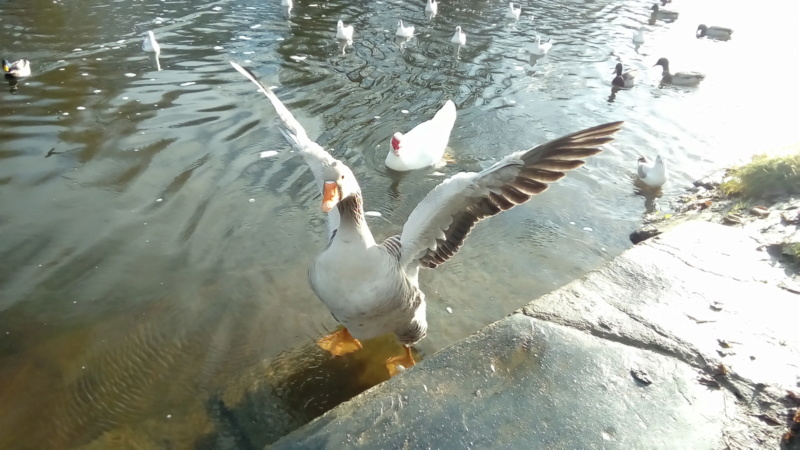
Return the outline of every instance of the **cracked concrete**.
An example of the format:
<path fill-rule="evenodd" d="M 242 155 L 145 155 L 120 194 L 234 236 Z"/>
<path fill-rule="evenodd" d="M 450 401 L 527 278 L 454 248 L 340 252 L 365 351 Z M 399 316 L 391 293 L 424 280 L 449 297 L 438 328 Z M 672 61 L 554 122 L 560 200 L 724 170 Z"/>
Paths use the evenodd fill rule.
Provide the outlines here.
<path fill-rule="evenodd" d="M 437 353 L 406 372 L 359 395 L 275 443 L 274 448 L 745 448 L 779 448 L 798 405 L 792 395 L 800 385 L 800 296 L 777 286 L 785 275 L 743 230 L 692 220 L 627 251 L 601 269 L 532 302 L 475 335 Z M 800 448 L 796 438 L 789 448 Z"/>

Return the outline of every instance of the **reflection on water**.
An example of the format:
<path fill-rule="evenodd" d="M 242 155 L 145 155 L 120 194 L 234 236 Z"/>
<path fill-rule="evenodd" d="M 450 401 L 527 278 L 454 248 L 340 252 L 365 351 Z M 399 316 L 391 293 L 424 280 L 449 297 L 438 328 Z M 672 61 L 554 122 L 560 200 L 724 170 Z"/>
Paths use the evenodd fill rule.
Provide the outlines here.
<path fill-rule="evenodd" d="M 695 178 L 753 152 L 797 141 L 797 64 L 797 22 L 797 4 L 767 3 L 776 13 L 769 23 L 752 22 L 742 7 L 714 1 L 686 4 L 678 21 L 647 26 L 647 42 L 635 47 L 631 37 L 649 18 L 650 2 L 538 2 L 523 5 L 523 18 L 509 25 L 503 18 L 506 2 L 460 1 L 439 4 L 438 15 L 426 21 L 424 5 L 400 1 L 296 3 L 290 10 L 278 2 L 170 1 L 71 2 L 34 0 L 2 3 L 3 57 L 31 59 L 34 74 L 0 93 L 0 382 L 0 421 L 0 448 L 260 446 L 386 377 L 382 361 L 397 350 L 394 340 L 379 340 L 351 357 L 331 359 L 312 344 L 337 325 L 306 285 L 307 264 L 323 245 L 324 218 L 318 213 L 318 193 L 307 170 L 277 132 L 272 107 L 226 63 L 231 58 L 255 70 L 278 93 L 318 142 L 352 167 L 365 193 L 367 209 L 382 213 L 367 220 L 379 238 L 398 232 L 413 207 L 441 178 L 462 170 L 480 170 L 505 154 L 584 127 L 622 118 L 628 122 L 613 146 L 534 201 L 480 224 L 460 253 L 440 269 L 421 274 L 429 305 L 429 333 L 417 350 L 428 355 L 514 310 L 526 301 L 578 277 L 622 251 L 646 209 L 659 207 L 637 193 L 631 179 L 639 154 L 669 156 L 672 177 L 660 200 L 671 198 Z M 392 174 L 383 167 L 389 137 L 426 119 L 448 98 L 455 100 L 460 113 L 449 145 L 456 162 L 436 171 Z M 659 70 L 650 67 L 661 56 L 708 74 L 700 89 L 658 88 Z M 741 55 L 757 55 L 775 66 L 768 83 L 750 86 Z M 639 69 L 637 87 L 608 96 L 615 62 Z M 737 30 L 728 43 L 695 38 L 696 26 L 711 21 Z M 548 55 L 534 60 L 526 51 L 536 33 L 559 42 Z M 340 18 L 357 29 L 353 46 L 342 49 L 335 40 L 335 24 Z M 416 26 L 416 37 L 399 45 L 393 39 L 398 18 Z M 140 51 L 146 30 L 154 30 L 162 48 L 158 56 Z M 469 35 L 464 47 L 449 44 L 457 24 Z M 785 45 L 754 47 L 766 36 Z"/>

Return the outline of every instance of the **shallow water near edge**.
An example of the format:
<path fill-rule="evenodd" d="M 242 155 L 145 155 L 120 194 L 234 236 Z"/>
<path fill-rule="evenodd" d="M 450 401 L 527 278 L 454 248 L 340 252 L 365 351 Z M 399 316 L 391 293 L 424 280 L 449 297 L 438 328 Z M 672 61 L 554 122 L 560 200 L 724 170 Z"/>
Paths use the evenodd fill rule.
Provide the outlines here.
<path fill-rule="evenodd" d="M 650 2 L 582 1 L 524 3 L 519 22 L 503 21 L 506 1 L 442 1 L 437 18 L 425 20 L 422 1 L 298 2 L 288 16 L 277 1 L 118 0 L 76 2 L 33 0 L 26 2 L 0 1 L 2 57 L 31 59 L 34 75 L 0 92 L 0 401 L 11 406 L 0 413 L 0 448 L 103 447 L 121 436 L 159 446 L 197 446 L 220 428 L 221 404 L 240 404 L 248 392 L 301 364 L 312 367 L 268 387 L 291 406 L 284 417 L 267 417 L 253 426 L 268 429 L 306 420 L 384 378 L 381 361 L 395 344 L 382 340 L 361 359 L 336 360 L 336 371 L 322 370 L 312 342 L 337 325 L 306 284 L 307 265 L 324 244 L 324 221 L 310 172 L 277 131 L 275 112 L 254 86 L 230 67 L 229 59 L 250 68 L 272 87 L 316 141 L 352 167 L 364 191 L 369 224 L 378 239 L 397 233 L 417 202 L 447 175 L 486 167 L 506 154 L 602 122 L 626 120 L 614 144 L 531 202 L 479 224 L 458 254 L 444 266 L 420 276 L 428 303 L 429 333 L 417 348 L 423 358 L 500 318 L 530 300 L 594 269 L 630 246 L 628 236 L 649 206 L 663 209 L 696 178 L 753 154 L 798 143 L 798 5 L 774 1 L 758 4 L 765 17 L 753 17 L 749 8 L 718 1 L 673 3 L 682 12 L 678 22 L 648 24 Z M 429 118 L 448 97 L 455 101 L 459 115 L 449 143 L 456 162 L 440 169 L 395 175 L 382 167 L 390 136 Z M 660 154 L 668 159 L 672 178 L 659 199 L 639 195 L 632 182 L 637 156 Z M 659 69 L 651 67 L 660 56 L 668 56 L 675 69 L 702 70 L 708 76 L 699 88 L 658 88 Z M 618 61 L 640 71 L 636 86 L 609 99 L 612 68 Z M 701 23 L 734 27 L 734 38 L 726 43 L 695 39 L 693 30 Z M 524 51 L 537 33 L 556 42 L 549 55 L 533 62 Z M 334 36 L 338 18 L 355 27 L 355 42 L 341 54 Z M 397 18 L 416 26 L 416 37 L 400 46 L 393 40 Z M 163 48 L 158 58 L 139 49 L 146 30 L 153 30 Z M 457 24 L 468 33 L 467 44 L 456 53 L 448 40 Z M 647 41 L 637 49 L 630 39 L 643 23 Z M 283 393 L 302 391 L 309 402 L 292 404 Z M 340 387 L 337 395 L 314 390 L 315 384 Z"/>

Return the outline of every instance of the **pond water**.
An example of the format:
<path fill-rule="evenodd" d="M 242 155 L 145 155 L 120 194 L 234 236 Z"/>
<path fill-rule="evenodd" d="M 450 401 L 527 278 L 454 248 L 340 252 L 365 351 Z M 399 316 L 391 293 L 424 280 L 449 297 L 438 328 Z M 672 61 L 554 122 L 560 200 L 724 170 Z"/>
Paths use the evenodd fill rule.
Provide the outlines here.
<path fill-rule="evenodd" d="M 274 110 L 253 85 L 229 66 L 230 59 L 254 70 L 284 101 L 315 140 L 351 167 L 362 184 L 367 209 L 382 213 L 368 220 L 378 239 L 397 233 L 415 204 L 444 177 L 463 170 L 478 170 L 507 154 L 592 125 L 617 120 L 627 121 L 614 144 L 534 200 L 480 224 L 454 259 L 420 277 L 428 299 L 429 336 L 416 347 L 422 358 L 506 315 L 528 301 L 585 274 L 631 246 L 628 239 L 647 209 L 664 208 L 696 178 L 756 153 L 797 144 L 800 119 L 798 82 L 798 3 L 773 0 L 759 3 L 758 14 L 731 2 L 675 0 L 679 21 L 648 23 L 650 1 L 525 1 L 519 22 L 504 21 L 505 0 L 441 1 L 437 18 L 425 20 L 423 1 L 300 0 L 288 15 L 278 1 L 123 0 L 113 1 L 0 1 L 2 57 L 31 59 L 34 75 L 0 92 L 0 404 L 0 448 L 105 448 L 136 443 L 144 448 L 257 447 L 386 377 L 381 361 L 398 348 L 392 340 L 380 340 L 360 356 L 331 360 L 312 345 L 337 325 L 306 284 L 307 265 L 324 244 L 324 222 L 310 172 L 279 134 Z M 448 97 L 456 102 L 459 115 L 449 143 L 455 162 L 439 170 L 389 174 L 383 165 L 390 135 L 428 119 Z M 673 177 L 658 199 L 639 193 L 632 182 L 638 155 L 665 155 Z M 704 71 L 708 76 L 699 88 L 659 88 L 660 69 L 651 66 L 666 55 L 674 68 Z M 636 88 L 610 96 L 611 71 L 618 60 L 640 72 Z M 734 27 L 732 41 L 716 42 L 693 37 L 698 23 Z M 336 20 L 355 25 L 355 43 L 342 54 L 334 37 Z M 555 40 L 551 53 L 533 62 L 525 52 L 536 34 Z M 400 45 L 393 40 L 398 17 L 416 26 L 416 37 Z M 163 49 L 158 58 L 139 49 L 146 30 L 153 30 Z M 467 32 L 467 45 L 456 53 L 448 42 L 457 24 Z M 269 391 L 277 413 L 257 415 L 271 407 L 252 395 Z M 644 24 L 646 43 L 637 49 L 630 38 Z M 236 409 L 250 401 L 250 416 Z"/>

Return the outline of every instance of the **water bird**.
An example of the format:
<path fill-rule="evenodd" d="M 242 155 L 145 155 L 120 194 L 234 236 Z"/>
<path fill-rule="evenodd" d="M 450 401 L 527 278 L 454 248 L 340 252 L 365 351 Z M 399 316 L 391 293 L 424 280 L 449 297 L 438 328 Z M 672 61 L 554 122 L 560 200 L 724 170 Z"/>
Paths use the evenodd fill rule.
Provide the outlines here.
<path fill-rule="evenodd" d="M 354 29 L 353 25 L 344 26 L 343 20 L 338 20 L 337 25 L 336 35 L 337 39 L 343 41 L 347 41 L 348 44 L 352 44 L 353 40 Z"/>
<path fill-rule="evenodd" d="M 313 174 L 322 196 L 321 209 L 328 216 L 327 246 L 311 263 L 308 279 L 312 289 L 344 329 L 319 339 L 316 344 L 333 355 L 340 355 L 361 349 L 361 341 L 393 332 L 404 347 L 404 354 L 387 359 L 386 365 L 391 376 L 415 364 L 410 347 L 425 337 L 427 329 L 425 296 L 419 287 L 419 268 L 434 268 L 448 260 L 462 245 L 468 234 L 478 221 L 525 202 L 574 169 L 582 166 L 587 158 L 602 152 L 601 146 L 613 140 L 612 135 L 621 128 L 622 122 L 607 123 L 570 134 L 529 149 L 512 153 L 485 170 L 459 173 L 440 183 L 411 212 L 400 233 L 378 243 L 373 236 L 366 221 L 361 189 L 351 169 L 309 138 L 302 126 L 275 94 L 249 71 L 231 61 L 234 68 L 258 86 L 273 105 L 281 121 L 280 131 L 304 159 Z"/>
<path fill-rule="evenodd" d="M 281 5 L 289 11 L 293 8 L 293 0 L 281 0 Z"/>
<path fill-rule="evenodd" d="M 707 37 L 711 39 L 720 40 L 730 40 L 733 30 L 729 28 L 714 26 L 709 27 L 701 23 L 696 30 L 696 37 L 698 38 Z"/>
<path fill-rule="evenodd" d="M 638 73 L 638 69 L 630 69 L 627 71 L 623 71 L 623 67 L 622 63 L 617 63 L 614 72 L 616 75 L 612 81 L 612 85 L 619 88 L 629 88 L 633 87 L 635 83 L 635 79 Z"/>
<path fill-rule="evenodd" d="M 438 11 L 438 3 L 434 0 L 427 0 L 425 11 L 426 15 L 429 19 L 434 18 Z"/>
<path fill-rule="evenodd" d="M 671 73 L 669 67 L 669 59 L 661 57 L 654 66 L 662 66 L 662 77 L 661 84 L 669 84 L 681 86 L 697 86 L 705 77 L 705 75 L 699 72 L 681 72 Z"/>
<path fill-rule="evenodd" d="M 160 53 L 160 46 L 156 40 L 154 35 L 152 31 L 148 30 L 148 36 L 145 37 L 141 44 L 141 48 L 144 52 L 155 53 Z"/>
<path fill-rule="evenodd" d="M 638 171 L 637 169 L 638 178 L 647 186 L 656 188 L 663 186 L 667 180 L 667 175 L 666 166 L 663 158 L 659 155 L 653 162 L 644 156 L 641 156 L 638 160 Z"/>
<path fill-rule="evenodd" d="M 632 41 L 636 44 L 642 44 L 645 42 L 644 33 L 644 27 L 640 27 L 637 32 L 634 36 Z"/>
<path fill-rule="evenodd" d="M 22 78 L 30 76 L 31 74 L 30 62 L 25 59 L 21 59 L 16 61 L 12 63 L 5 59 L 2 59 L 2 68 L 4 73 L 7 78 Z"/>
<path fill-rule="evenodd" d="M 419 124 L 407 133 L 395 132 L 390 141 L 390 149 L 385 160 L 385 165 L 391 169 L 398 171 L 408 171 L 428 167 L 441 161 L 448 143 L 451 132 L 457 116 L 456 107 L 452 100 L 447 100 L 440 110 L 429 120 Z"/>
<path fill-rule="evenodd" d="M 508 10 L 506 12 L 505 17 L 508 19 L 512 19 L 516 20 L 519 19 L 521 12 L 521 5 L 519 6 L 515 6 L 513 2 L 509 2 Z"/>
<path fill-rule="evenodd" d="M 659 8 L 658 4 L 654 4 L 651 9 L 653 10 L 652 15 L 653 16 L 659 19 L 670 21 L 674 21 L 678 18 L 679 14 L 677 11 L 663 9 Z"/>
<path fill-rule="evenodd" d="M 544 43 L 541 42 L 541 38 L 538 34 L 535 38 L 534 46 L 529 49 L 530 53 L 537 55 L 542 56 L 547 54 L 551 48 L 553 44 L 552 38 L 549 39 L 548 42 Z"/>
<path fill-rule="evenodd" d="M 398 19 L 398 23 L 396 32 L 396 36 L 404 38 L 412 38 L 414 34 L 415 28 L 414 26 L 404 26 L 403 21 Z"/>
<path fill-rule="evenodd" d="M 466 44 L 466 34 L 462 31 L 461 26 L 456 26 L 455 30 L 455 34 L 453 36 L 450 41 L 451 43 L 456 44 L 463 46 Z"/>

